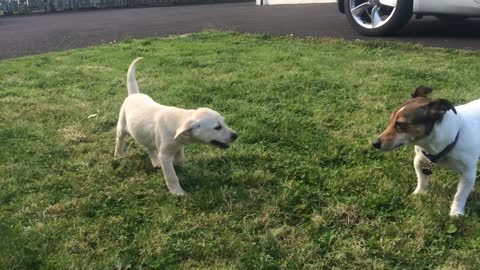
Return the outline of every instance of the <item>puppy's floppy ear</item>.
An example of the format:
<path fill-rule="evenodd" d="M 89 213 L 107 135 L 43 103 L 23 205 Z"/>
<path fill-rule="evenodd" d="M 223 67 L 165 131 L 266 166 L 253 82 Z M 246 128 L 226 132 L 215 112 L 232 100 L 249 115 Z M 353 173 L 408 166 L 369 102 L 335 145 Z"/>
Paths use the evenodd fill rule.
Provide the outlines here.
<path fill-rule="evenodd" d="M 435 99 L 430 102 L 427 106 L 427 116 L 433 120 L 440 120 L 443 116 L 448 110 L 452 110 L 456 115 L 458 113 L 457 112 L 451 102 L 445 99 Z"/>
<path fill-rule="evenodd" d="M 415 91 L 411 95 L 412 98 L 421 97 L 427 97 L 433 90 L 432 88 L 425 86 L 422 85 L 422 86 L 417 87 Z"/>
<path fill-rule="evenodd" d="M 200 126 L 200 124 L 192 119 L 187 119 L 177 128 L 176 133 L 174 137 L 174 139 L 176 139 L 180 136 L 182 136 L 191 137 L 193 129 Z"/>

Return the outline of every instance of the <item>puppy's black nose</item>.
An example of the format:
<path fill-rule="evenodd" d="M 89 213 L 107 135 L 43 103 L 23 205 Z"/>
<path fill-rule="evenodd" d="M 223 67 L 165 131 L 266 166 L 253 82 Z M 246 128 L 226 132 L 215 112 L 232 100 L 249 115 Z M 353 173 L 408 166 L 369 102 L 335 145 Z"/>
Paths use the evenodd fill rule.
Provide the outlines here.
<path fill-rule="evenodd" d="M 372 143 L 373 147 L 377 148 L 378 149 L 382 148 L 381 147 L 381 140 L 378 138 L 376 138 Z"/>
<path fill-rule="evenodd" d="M 233 133 L 232 132 L 231 137 L 232 142 L 238 138 L 238 134 L 237 133 Z"/>

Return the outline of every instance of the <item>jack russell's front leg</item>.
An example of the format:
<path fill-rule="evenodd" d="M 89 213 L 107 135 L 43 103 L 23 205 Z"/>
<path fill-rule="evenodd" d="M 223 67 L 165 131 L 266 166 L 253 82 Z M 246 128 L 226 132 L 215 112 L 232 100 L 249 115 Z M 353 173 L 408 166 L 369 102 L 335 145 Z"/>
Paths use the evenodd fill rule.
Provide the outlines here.
<path fill-rule="evenodd" d="M 425 192 L 426 189 L 428 185 L 428 177 L 422 171 L 423 166 L 427 165 L 426 164 L 422 159 L 422 157 L 418 152 L 415 156 L 414 161 L 414 166 L 417 178 L 417 186 L 413 194 L 417 194 Z"/>
<path fill-rule="evenodd" d="M 470 168 L 463 172 L 461 172 L 461 178 L 459 183 L 457 189 L 452 205 L 451 204 L 450 216 L 455 217 L 460 215 L 464 215 L 464 210 L 467 199 L 474 186 L 476 178 L 476 172 L 477 170 L 475 166 L 474 168 Z"/>

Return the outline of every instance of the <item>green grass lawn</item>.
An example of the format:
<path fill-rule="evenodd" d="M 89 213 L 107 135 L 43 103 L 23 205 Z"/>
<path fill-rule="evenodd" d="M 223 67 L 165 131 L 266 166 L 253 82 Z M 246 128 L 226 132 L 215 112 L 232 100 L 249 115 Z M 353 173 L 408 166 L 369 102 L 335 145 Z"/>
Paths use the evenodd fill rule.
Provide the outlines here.
<path fill-rule="evenodd" d="M 458 180 L 456 174 L 440 169 L 434 170 L 428 195 L 411 196 L 416 184 L 411 146 L 387 154 L 372 149 L 370 142 L 387 124 L 390 112 L 408 97 L 416 86 L 423 84 L 434 87 L 433 96 L 447 98 L 457 105 L 480 97 L 480 53 L 380 42 L 353 42 L 211 32 L 162 39 L 128 40 L 118 44 L 0 61 L 0 269 L 392 269 L 480 269 L 480 193 L 473 191 L 467 204 L 465 217 L 450 219 L 448 213 Z M 119 161 L 113 158 L 116 121 L 121 104 L 126 95 L 125 76 L 129 63 L 138 55 L 146 58 L 138 65 L 137 76 L 141 91 L 161 103 L 188 108 L 208 106 L 222 113 L 228 125 L 241 135 L 228 151 L 202 145 L 191 145 L 186 148 L 186 164 L 177 171 L 187 197 L 175 197 L 169 194 L 160 171 L 152 168 L 146 151 L 132 140 L 127 143 L 127 156 Z"/>

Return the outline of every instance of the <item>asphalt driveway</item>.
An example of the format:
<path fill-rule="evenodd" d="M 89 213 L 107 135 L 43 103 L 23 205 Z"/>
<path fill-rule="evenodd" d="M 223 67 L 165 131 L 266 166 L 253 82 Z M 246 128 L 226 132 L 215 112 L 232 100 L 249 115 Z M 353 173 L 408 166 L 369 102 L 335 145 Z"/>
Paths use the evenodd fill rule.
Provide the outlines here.
<path fill-rule="evenodd" d="M 129 37 L 138 38 L 195 32 L 210 28 L 243 32 L 266 33 L 281 35 L 328 37 L 351 39 L 368 39 L 359 35 L 350 28 L 343 14 L 338 12 L 335 4 L 286 5 L 276 6 L 255 6 L 254 2 L 145 8 L 85 11 L 0 18 L 0 59 L 83 47 L 122 40 Z M 476 50 L 480 50 L 480 18 L 450 25 L 444 24 L 433 18 L 412 21 L 400 35 L 386 39 L 418 43 L 430 46 Z"/>

